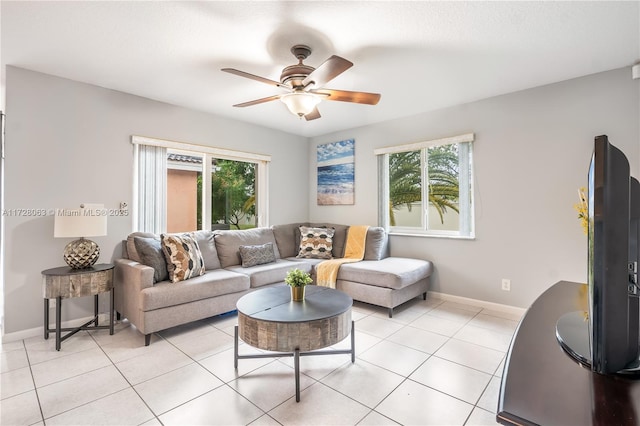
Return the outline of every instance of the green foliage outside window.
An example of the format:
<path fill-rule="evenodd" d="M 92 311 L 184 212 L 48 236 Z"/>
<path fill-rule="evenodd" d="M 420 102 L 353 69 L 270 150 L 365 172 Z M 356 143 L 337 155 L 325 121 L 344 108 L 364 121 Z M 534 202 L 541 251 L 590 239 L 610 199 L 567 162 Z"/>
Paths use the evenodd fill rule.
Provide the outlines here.
<path fill-rule="evenodd" d="M 428 196 L 429 202 L 439 214 L 441 223 L 444 223 L 444 216 L 448 208 L 458 213 L 459 185 L 459 171 L 458 144 L 451 144 L 428 148 L 427 153 Z M 412 203 L 422 202 L 422 192 L 421 150 L 389 154 L 389 210 L 390 226 L 396 226 L 394 210 L 398 210 L 403 205 L 411 212 Z"/>
<path fill-rule="evenodd" d="M 215 159 L 214 161 L 211 179 L 212 215 L 211 220 L 212 224 L 225 223 L 238 229 L 256 226 L 243 224 L 243 220 L 248 217 L 255 216 L 255 176 L 256 166 L 252 163 L 231 160 Z M 198 209 L 197 213 L 198 229 L 202 229 L 202 204 L 201 200 L 202 194 L 202 175 L 198 174 Z"/>

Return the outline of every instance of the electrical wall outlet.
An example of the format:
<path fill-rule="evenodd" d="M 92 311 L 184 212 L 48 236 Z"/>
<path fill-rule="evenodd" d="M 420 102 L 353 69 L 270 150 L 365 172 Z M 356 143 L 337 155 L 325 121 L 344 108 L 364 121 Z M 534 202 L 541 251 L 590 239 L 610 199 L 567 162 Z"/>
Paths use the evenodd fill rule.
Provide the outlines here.
<path fill-rule="evenodd" d="M 502 290 L 505 291 L 510 291 L 510 287 L 511 283 L 509 279 L 502 279 Z"/>

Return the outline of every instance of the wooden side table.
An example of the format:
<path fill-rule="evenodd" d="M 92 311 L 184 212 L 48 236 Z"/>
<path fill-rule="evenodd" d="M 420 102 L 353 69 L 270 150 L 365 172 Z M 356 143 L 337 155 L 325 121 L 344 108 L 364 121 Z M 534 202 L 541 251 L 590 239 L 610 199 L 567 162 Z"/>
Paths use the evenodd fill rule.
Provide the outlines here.
<path fill-rule="evenodd" d="M 109 329 L 112 336 L 114 332 L 114 293 L 113 278 L 114 264 L 97 264 L 90 268 L 82 269 L 72 269 L 67 266 L 49 269 L 42 271 L 43 281 L 44 313 L 44 338 L 48 339 L 50 331 L 56 333 L 56 350 L 60 350 L 61 342 L 81 330 Z M 79 327 L 73 328 L 61 328 L 61 319 L 62 299 L 67 298 L 90 296 L 94 295 L 94 318 Z M 100 326 L 98 322 L 98 294 L 110 292 L 110 304 L 109 325 Z M 56 322 L 55 329 L 49 329 L 49 299 L 56 299 Z M 62 337 L 61 331 L 70 331 Z"/>

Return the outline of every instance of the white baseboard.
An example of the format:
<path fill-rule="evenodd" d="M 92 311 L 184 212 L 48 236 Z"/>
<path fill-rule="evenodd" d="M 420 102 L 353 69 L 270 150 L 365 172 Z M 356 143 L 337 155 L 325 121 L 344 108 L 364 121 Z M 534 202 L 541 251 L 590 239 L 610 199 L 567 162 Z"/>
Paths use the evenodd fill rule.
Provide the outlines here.
<path fill-rule="evenodd" d="M 2 342 L 6 343 L 26 339 L 38 336 L 42 337 L 44 340 L 44 324 L 43 326 L 25 330 L 21 330 L 16 332 L 4 334 L 2 337 Z M 62 328 L 78 327 L 94 318 L 92 317 L 86 317 L 62 322 Z M 104 314 L 99 314 L 99 321 L 100 325 L 107 325 L 109 318 L 106 313 Z M 50 333 L 49 338 L 55 339 L 55 333 Z M 50 328 L 55 328 L 55 323 L 50 324 Z M 64 334 L 67 332 L 61 332 Z"/>
<path fill-rule="evenodd" d="M 464 297 L 431 291 L 429 291 L 427 296 L 435 299 L 476 306 L 495 311 L 502 312 L 518 317 L 522 317 L 527 309 L 501 304 Z"/>
<path fill-rule="evenodd" d="M 433 291 L 428 291 L 428 297 L 440 300 L 476 306 L 495 311 L 506 313 L 515 317 L 520 318 L 526 311 L 526 309 L 512 306 L 485 301 L 459 296 L 452 295 Z M 44 327 L 38 327 L 6 334 L 2 336 L 2 342 L 5 343 L 40 336 L 44 337 Z M 93 317 L 87 317 L 68 321 L 62 323 L 63 328 L 73 327 L 77 327 L 89 321 Z M 100 325 L 106 324 L 108 320 L 108 314 L 99 314 Z"/>

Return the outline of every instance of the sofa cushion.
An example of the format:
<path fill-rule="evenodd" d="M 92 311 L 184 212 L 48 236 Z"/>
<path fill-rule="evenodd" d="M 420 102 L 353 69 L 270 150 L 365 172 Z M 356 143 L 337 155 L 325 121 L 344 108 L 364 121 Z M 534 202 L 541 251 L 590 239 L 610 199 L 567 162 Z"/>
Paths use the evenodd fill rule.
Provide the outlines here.
<path fill-rule="evenodd" d="M 369 227 L 366 237 L 364 260 L 379 260 L 388 257 L 388 237 L 386 231 L 381 227 Z"/>
<path fill-rule="evenodd" d="M 273 233 L 280 253 L 280 257 L 283 258 L 296 257 L 299 251 L 300 234 L 299 227 L 302 226 L 308 226 L 308 223 L 290 223 L 292 224 L 276 225 L 272 226 Z"/>
<path fill-rule="evenodd" d="M 388 257 L 378 261 L 364 261 L 340 265 L 337 279 L 395 289 L 400 289 L 414 283 L 431 275 L 433 268 L 431 261 L 416 259 L 393 257 Z"/>
<path fill-rule="evenodd" d="M 205 270 L 203 258 L 196 240 L 190 234 L 161 234 L 161 239 L 162 247 L 167 263 L 167 268 L 169 275 L 169 280 L 174 283 L 204 274 Z"/>
<path fill-rule="evenodd" d="M 247 276 L 220 269 L 209 271 L 200 276 L 176 283 L 172 283 L 168 281 L 162 282 L 141 291 L 141 297 L 139 301 L 139 310 L 146 311 L 168 307 L 196 301 L 222 295 L 244 291 L 249 289 L 249 280 Z"/>
<path fill-rule="evenodd" d="M 126 244 L 127 258 L 134 261 L 141 263 L 141 259 L 137 252 L 135 245 L 134 238 L 136 237 L 155 238 L 160 240 L 159 235 L 151 233 L 143 232 L 133 232 L 127 236 Z"/>
<path fill-rule="evenodd" d="M 271 228 L 256 228 L 244 230 L 223 230 L 214 232 L 216 248 L 222 269 L 237 265 L 241 265 L 242 261 L 239 252 L 240 245 L 253 245 L 264 244 L 268 242 L 273 243 L 275 256 L 278 260 L 280 257 L 273 232 Z"/>
<path fill-rule="evenodd" d="M 264 264 L 275 262 L 276 260 L 273 247 L 273 243 L 269 242 L 261 245 L 239 246 L 239 250 L 242 263 L 242 267 L 249 267 Z"/>
<path fill-rule="evenodd" d="M 254 288 L 273 283 L 284 282 L 287 272 L 291 269 L 297 268 L 307 272 L 311 272 L 311 264 L 304 262 L 295 262 L 279 259 L 276 262 L 267 264 L 259 265 L 248 268 L 244 268 L 240 266 L 233 266 L 228 268 L 229 271 L 247 275 L 250 281 L 251 288 Z"/>
<path fill-rule="evenodd" d="M 191 233 L 196 240 L 201 251 L 205 266 L 205 270 L 211 270 L 218 269 L 221 267 L 216 248 L 214 238 L 214 231 L 209 231 L 202 230 L 198 231 L 195 231 Z"/>
<path fill-rule="evenodd" d="M 322 262 L 327 259 L 312 259 L 306 258 L 290 257 L 283 260 L 285 260 L 301 263 L 305 263 L 311 265 L 312 270 L 317 264 L 318 264 Z M 302 269 L 304 268 L 300 268 L 298 269 Z"/>
<path fill-rule="evenodd" d="M 168 273 L 166 260 L 162 248 L 160 240 L 153 238 L 148 238 L 136 236 L 134 239 L 135 248 L 140 259 L 140 263 L 154 268 L 154 283 L 167 280 L 168 278 Z"/>
<path fill-rule="evenodd" d="M 301 226 L 300 229 L 301 237 L 299 253 L 297 257 L 301 258 L 330 259 L 332 258 L 332 254 L 334 229 L 330 228 L 320 228 Z"/>

